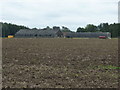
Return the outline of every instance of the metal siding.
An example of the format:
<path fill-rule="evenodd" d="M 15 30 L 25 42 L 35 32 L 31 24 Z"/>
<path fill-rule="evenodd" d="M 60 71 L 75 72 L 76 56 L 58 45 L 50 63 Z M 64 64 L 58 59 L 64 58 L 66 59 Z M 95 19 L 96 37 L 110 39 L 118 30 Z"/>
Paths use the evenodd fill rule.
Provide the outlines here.
<path fill-rule="evenodd" d="M 86 38 L 84 37 L 89 38 L 98 38 L 100 36 L 106 36 L 107 38 L 111 37 L 111 33 L 105 32 L 79 32 L 75 33 L 66 33 L 66 37 L 77 37 Z"/>
<path fill-rule="evenodd" d="M 56 34 L 57 36 L 57 32 L 61 31 L 59 30 L 40 30 L 42 29 L 36 30 L 30 30 L 26 29 L 22 29 L 16 33 L 15 36 L 16 37 L 57 37 Z"/>

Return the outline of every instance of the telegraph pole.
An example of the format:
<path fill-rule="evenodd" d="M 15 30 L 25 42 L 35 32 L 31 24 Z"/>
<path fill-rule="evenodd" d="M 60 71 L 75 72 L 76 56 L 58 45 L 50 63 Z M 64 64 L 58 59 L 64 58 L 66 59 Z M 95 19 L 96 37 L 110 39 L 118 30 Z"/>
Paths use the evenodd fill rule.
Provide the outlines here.
<path fill-rule="evenodd" d="M 119 31 L 118 33 L 118 67 L 120 67 L 120 47 L 119 44 L 120 46 L 119 42 L 120 44 L 120 40 Z M 118 23 L 120 23 L 120 0 L 118 3 Z M 118 76 L 118 90 L 120 89 L 120 76 Z M 118 69 L 118 75 L 120 73 L 120 69 Z M 120 29 L 119 26 L 118 29 Z"/>

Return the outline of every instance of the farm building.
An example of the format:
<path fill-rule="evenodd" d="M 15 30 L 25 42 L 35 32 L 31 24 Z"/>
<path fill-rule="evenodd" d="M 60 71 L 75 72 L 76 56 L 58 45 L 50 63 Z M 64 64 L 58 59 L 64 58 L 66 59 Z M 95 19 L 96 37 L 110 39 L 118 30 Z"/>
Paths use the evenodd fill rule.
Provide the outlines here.
<path fill-rule="evenodd" d="M 68 33 L 64 33 L 64 37 L 71 38 L 75 37 L 84 38 L 97 38 L 101 36 L 105 36 L 107 38 L 111 38 L 111 33 L 107 32 L 72 32 L 74 33 L 70 32 L 66 32 Z"/>
<path fill-rule="evenodd" d="M 63 33 L 61 32 L 59 27 L 53 27 L 53 29 L 47 29 L 49 28 L 41 29 L 33 29 L 35 30 L 31 29 L 22 29 L 15 34 L 15 37 L 62 37 L 63 35 Z"/>
<path fill-rule="evenodd" d="M 32 30 L 26 29 L 22 29 L 18 31 L 15 35 L 15 37 L 35 37 L 36 33 L 37 35 L 38 30 Z"/>
<path fill-rule="evenodd" d="M 111 38 L 111 33 L 107 32 L 62 32 L 60 29 L 60 27 L 55 27 L 51 28 L 47 27 L 49 28 L 39 29 L 22 29 L 18 31 L 15 35 L 15 37 L 29 37 L 27 38 L 31 37 L 29 38 L 36 37 L 46 37 L 50 38 L 59 37 L 74 38 L 74 37 L 81 38 L 99 38 L 97 37 L 104 38 Z"/>

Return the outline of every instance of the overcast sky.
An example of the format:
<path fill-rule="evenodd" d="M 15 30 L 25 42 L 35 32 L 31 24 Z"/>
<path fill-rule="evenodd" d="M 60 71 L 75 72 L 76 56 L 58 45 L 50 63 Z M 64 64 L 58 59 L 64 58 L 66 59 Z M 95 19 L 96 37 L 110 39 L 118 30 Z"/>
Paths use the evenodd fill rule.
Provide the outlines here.
<path fill-rule="evenodd" d="M 101 23 L 107 23 L 105 22 L 112 23 L 117 23 L 118 21 L 118 1 L 120 0 L 0 0 L 0 11 L 3 11 L 1 12 L 0 13 L 0 21 L 5 22 L 12 23 L 20 25 L 24 25 L 29 27 L 31 28 L 35 27 L 39 28 L 43 28 L 47 26 L 66 26 L 70 28 L 71 30 L 76 31 L 77 28 L 80 27 L 84 27 L 88 24 L 93 24 L 97 25 Z"/>

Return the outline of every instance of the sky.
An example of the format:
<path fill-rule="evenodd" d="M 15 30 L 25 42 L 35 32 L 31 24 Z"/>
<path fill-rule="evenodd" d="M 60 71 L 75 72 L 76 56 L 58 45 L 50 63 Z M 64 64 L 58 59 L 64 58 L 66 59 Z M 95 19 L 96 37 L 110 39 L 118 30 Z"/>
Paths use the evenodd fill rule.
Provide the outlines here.
<path fill-rule="evenodd" d="M 118 21 L 118 1 L 120 0 L 0 0 L 0 21 L 2 22 L 6 22 L 21 25 L 27 26 L 31 28 L 35 28 L 33 27 L 39 28 L 43 28 L 47 26 L 53 27 L 54 26 L 61 26 L 59 27 L 65 26 L 69 28 L 70 30 L 75 31 L 76 31 L 78 27 L 84 27 L 88 24 L 91 24 L 98 25 L 101 23 L 117 23 Z"/>

